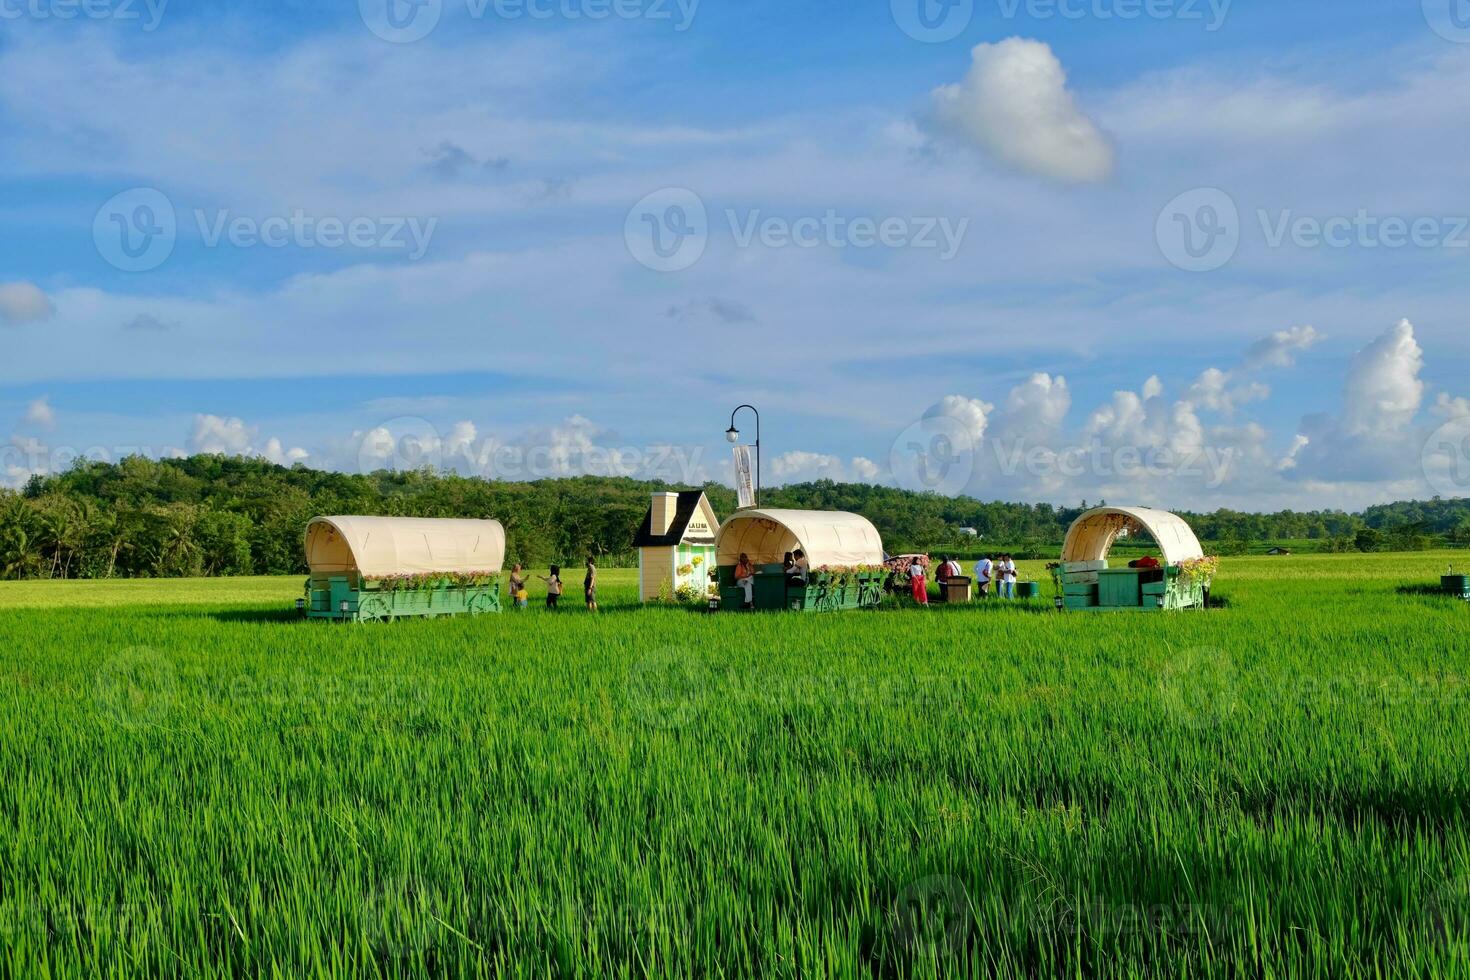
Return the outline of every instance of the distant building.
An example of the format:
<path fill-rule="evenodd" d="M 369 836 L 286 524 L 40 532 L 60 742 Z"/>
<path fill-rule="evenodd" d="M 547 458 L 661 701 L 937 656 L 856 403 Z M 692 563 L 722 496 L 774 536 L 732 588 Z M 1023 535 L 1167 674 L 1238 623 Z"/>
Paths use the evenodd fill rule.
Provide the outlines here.
<path fill-rule="evenodd" d="M 1268 555 L 1275 556 L 1290 556 L 1292 553 L 1290 549 L 1279 547 L 1273 547 L 1268 553 Z"/>
<path fill-rule="evenodd" d="M 639 593 L 641 602 L 655 601 L 665 589 L 671 594 L 686 585 L 694 587 L 703 595 L 707 589 L 710 572 L 715 568 L 715 540 L 720 524 L 703 491 L 690 491 L 654 493 L 649 511 L 635 538 L 635 546 L 639 551 Z"/>
<path fill-rule="evenodd" d="M 959 528 L 959 534 L 969 537 L 978 538 L 981 536 L 977 529 L 970 527 Z"/>

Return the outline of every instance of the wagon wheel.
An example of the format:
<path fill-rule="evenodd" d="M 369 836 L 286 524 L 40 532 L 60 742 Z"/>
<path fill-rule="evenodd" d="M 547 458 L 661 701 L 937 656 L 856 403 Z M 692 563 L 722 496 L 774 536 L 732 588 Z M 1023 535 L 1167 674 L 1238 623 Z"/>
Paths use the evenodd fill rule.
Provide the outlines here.
<path fill-rule="evenodd" d="M 359 622 L 393 621 L 392 604 L 387 598 L 375 595 L 365 597 L 359 602 L 358 617 Z"/>
<path fill-rule="evenodd" d="M 494 597 L 487 593 L 482 592 L 472 596 L 467 605 L 470 616 L 478 616 L 495 612 L 498 608 Z"/>

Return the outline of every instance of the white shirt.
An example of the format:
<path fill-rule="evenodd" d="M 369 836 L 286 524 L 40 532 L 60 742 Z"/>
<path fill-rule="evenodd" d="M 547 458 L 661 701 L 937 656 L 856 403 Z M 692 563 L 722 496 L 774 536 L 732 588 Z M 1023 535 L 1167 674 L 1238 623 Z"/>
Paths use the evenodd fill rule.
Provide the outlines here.
<path fill-rule="evenodd" d="M 910 575 L 911 579 L 917 579 L 924 578 L 926 574 L 922 566 L 915 564 L 910 567 Z"/>
<path fill-rule="evenodd" d="M 991 581 L 992 571 L 994 564 L 991 559 L 986 558 L 976 563 L 976 576 L 979 581 L 983 583 Z"/>
<path fill-rule="evenodd" d="M 1014 561 L 1007 561 L 1002 563 L 1001 569 L 1003 581 L 1014 582 L 1017 578 L 1017 567 Z"/>

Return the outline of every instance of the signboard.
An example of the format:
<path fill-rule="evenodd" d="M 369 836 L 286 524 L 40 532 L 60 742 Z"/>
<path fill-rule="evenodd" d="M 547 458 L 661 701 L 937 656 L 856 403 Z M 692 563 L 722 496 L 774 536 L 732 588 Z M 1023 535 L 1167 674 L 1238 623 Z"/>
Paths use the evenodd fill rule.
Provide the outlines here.
<path fill-rule="evenodd" d="M 682 541 L 687 544 L 711 544 L 715 543 L 714 529 L 703 516 L 694 516 L 687 527 Z"/>
<path fill-rule="evenodd" d="M 756 500 L 752 472 L 752 464 L 750 446 L 738 445 L 733 448 L 735 463 L 735 482 L 740 509 L 756 507 Z"/>

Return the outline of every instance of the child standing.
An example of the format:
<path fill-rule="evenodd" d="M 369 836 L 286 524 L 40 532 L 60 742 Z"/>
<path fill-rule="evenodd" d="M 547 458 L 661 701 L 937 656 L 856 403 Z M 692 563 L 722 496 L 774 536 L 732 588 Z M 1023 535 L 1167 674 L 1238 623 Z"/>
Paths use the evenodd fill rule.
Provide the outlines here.
<path fill-rule="evenodd" d="M 528 607 L 528 595 L 522 566 L 518 563 L 513 566 L 510 576 L 509 589 L 516 609 L 523 610 Z"/>

